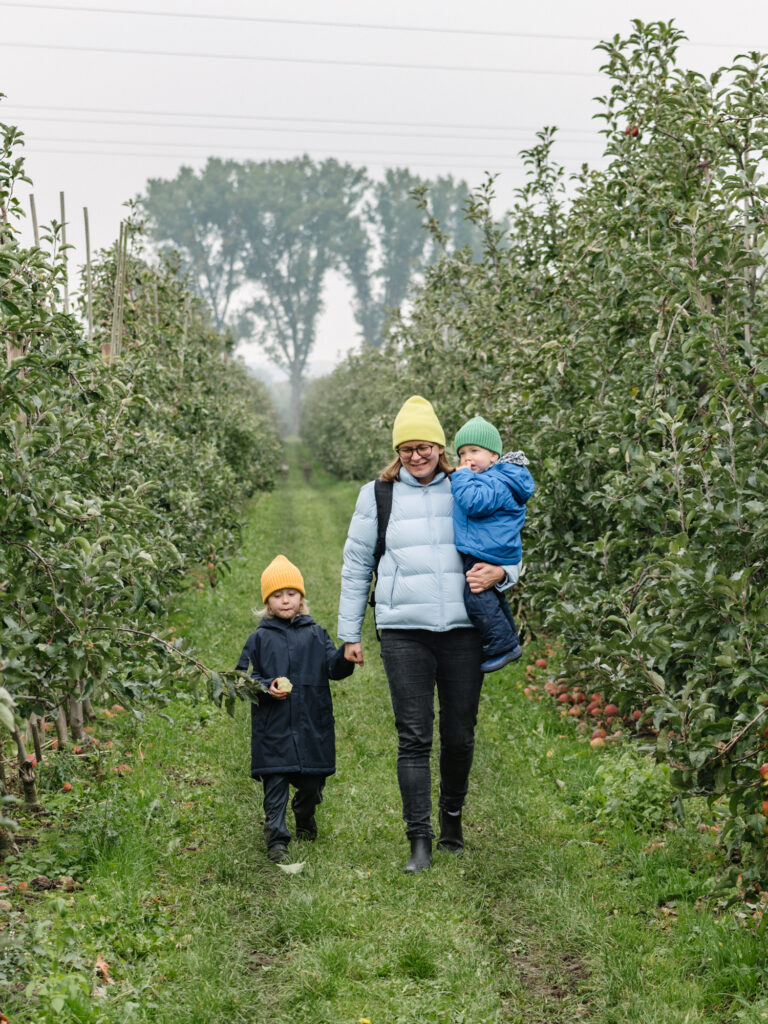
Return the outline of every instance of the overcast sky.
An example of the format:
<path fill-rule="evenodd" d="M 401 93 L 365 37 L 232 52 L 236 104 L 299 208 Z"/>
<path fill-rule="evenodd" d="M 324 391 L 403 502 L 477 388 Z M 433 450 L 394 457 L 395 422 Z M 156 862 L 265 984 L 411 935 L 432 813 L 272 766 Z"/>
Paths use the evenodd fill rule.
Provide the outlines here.
<path fill-rule="evenodd" d="M 705 72 L 728 63 L 738 51 L 768 50 L 768 4 L 763 0 L 585 0 L 541 0 L 522 4 L 501 0 L 216 0 L 81 0 L 81 4 L 0 3 L 0 121 L 19 125 L 26 134 L 27 172 L 32 178 L 40 220 L 58 217 L 59 193 L 64 190 L 76 262 L 84 260 L 82 208 L 88 206 L 94 248 L 110 244 L 116 236 L 124 202 L 140 193 L 149 177 L 173 178 L 182 164 L 201 168 L 209 156 L 250 159 L 335 156 L 380 174 L 386 166 L 406 166 L 426 177 L 449 173 L 478 185 L 486 171 L 499 172 L 499 205 L 508 206 L 523 177 L 518 151 L 534 142 L 536 130 L 547 124 L 559 127 L 558 158 L 568 170 L 599 163 L 601 151 L 593 97 L 606 91 L 596 42 L 631 30 L 631 18 L 674 20 L 691 40 L 682 47 L 679 64 Z M 344 288 L 337 282 L 330 290 L 315 358 L 334 359 L 357 342 Z"/>

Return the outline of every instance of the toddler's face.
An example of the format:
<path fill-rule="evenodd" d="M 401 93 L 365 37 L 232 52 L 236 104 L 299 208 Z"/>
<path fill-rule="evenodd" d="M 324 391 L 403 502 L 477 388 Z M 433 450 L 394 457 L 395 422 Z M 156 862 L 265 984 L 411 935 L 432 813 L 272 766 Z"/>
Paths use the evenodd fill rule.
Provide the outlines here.
<path fill-rule="evenodd" d="M 291 621 L 295 618 L 299 611 L 302 596 L 299 590 L 289 588 L 274 591 L 267 599 L 267 605 L 271 612 L 277 617 Z"/>
<path fill-rule="evenodd" d="M 498 460 L 499 456 L 494 452 L 480 446 L 467 444 L 460 447 L 458 451 L 461 467 L 468 467 L 474 472 L 479 473 L 487 469 Z"/>

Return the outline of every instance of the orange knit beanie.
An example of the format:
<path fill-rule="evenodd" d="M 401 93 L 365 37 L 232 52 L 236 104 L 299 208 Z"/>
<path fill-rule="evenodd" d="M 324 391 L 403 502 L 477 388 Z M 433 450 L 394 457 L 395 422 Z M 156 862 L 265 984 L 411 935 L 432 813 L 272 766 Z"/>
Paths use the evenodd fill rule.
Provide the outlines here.
<path fill-rule="evenodd" d="M 261 584 L 262 600 L 266 603 L 268 597 L 277 590 L 286 589 L 294 589 L 299 591 L 302 595 L 306 596 L 303 578 L 300 570 L 281 554 L 273 559 L 263 572 L 261 578 Z"/>

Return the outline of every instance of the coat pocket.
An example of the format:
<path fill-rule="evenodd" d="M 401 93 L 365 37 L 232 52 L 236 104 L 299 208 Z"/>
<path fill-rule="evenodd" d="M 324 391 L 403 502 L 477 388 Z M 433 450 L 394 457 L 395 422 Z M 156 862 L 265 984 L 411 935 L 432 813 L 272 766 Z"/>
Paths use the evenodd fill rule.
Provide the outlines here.
<path fill-rule="evenodd" d="M 396 586 L 399 572 L 399 567 L 396 565 L 393 573 L 390 591 L 388 604 L 391 609 L 394 603 L 395 591 Z"/>

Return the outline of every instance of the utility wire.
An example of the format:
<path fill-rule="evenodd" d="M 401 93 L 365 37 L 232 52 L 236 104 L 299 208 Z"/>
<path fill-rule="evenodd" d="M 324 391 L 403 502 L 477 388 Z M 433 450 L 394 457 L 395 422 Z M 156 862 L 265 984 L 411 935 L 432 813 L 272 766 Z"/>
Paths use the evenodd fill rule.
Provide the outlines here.
<path fill-rule="evenodd" d="M 555 69 L 528 69 L 486 66 L 448 65 L 375 61 L 359 61 L 323 58 L 274 56 L 270 55 L 214 53 L 206 52 L 153 50 L 133 48 L 117 48 L 0 40 L 0 47 L 16 49 L 49 50 L 96 54 L 154 56 L 171 58 L 210 59 L 233 61 L 304 64 L 326 66 L 341 66 L 371 69 L 383 69 L 456 72 L 477 72 L 491 74 L 499 74 L 543 76 L 583 77 L 595 78 L 600 77 L 599 72 Z"/>
<path fill-rule="evenodd" d="M 161 117 L 208 118 L 219 121 L 223 120 L 312 123 L 317 124 L 337 124 L 353 126 L 368 125 L 392 127 L 398 126 L 418 128 L 422 130 L 439 128 L 483 130 L 503 130 L 499 125 L 438 122 L 427 124 L 420 122 L 380 120 L 365 120 L 277 115 L 255 115 L 212 112 L 157 111 L 153 110 L 116 108 L 104 108 L 44 105 L 18 104 L 5 99 L 0 107 L 0 111 L 9 108 L 16 110 L 46 110 L 69 113 L 87 113 Z M 504 130 L 517 131 L 530 134 L 540 130 L 541 126 L 503 125 Z M 594 129 L 564 129 L 570 134 L 594 135 Z"/>
<path fill-rule="evenodd" d="M 107 15 L 121 15 L 229 22 L 267 24 L 302 27 L 409 32 L 468 36 L 555 39 L 594 42 L 593 36 L 518 32 L 440 27 L 425 27 L 394 24 L 328 21 L 267 17 L 248 15 L 230 15 L 139 9 L 116 8 L 112 9 L 84 6 L 69 6 L 54 4 L 30 4 L 0 0 L 0 7 L 20 7 L 26 10 L 47 10 L 71 13 L 87 13 Z"/>
<path fill-rule="evenodd" d="M 226 22 L 268 24 L 303 27 L 387 31 L 486 37 L 575 41 L 595 43 L 594 36 L 577 34 L 525 32 L 508 30 L 487 30 L 468 28 L 452 28 L 444 26 L 420 26 L 378 23 L 327 21 L 267 17 L 248 15 L 230 15 L 141 9 L 107 8 L 50 4 L 33 4 L 0 0 L 0 7 L 22 8 L 26 10 L 45 10 L 69 13 L 85 13 L 107 15 L 158 17 L 171 19 L 204 20 Z M 692 45 L 719 48 L 726 47 L 738 49 L 740 45 L 721 41 L 715 42 L 685 40 Z"/>
<path fill-rule="evenodd" d="M 349 129 L 343 128 L 284 127 L 272 125 L 256 126 L 247 126 L 212 124 L 181 124 L 170 121 L 159 122 L 69 117 L 58 114 L 54 116 L 36 115 L 24 115 L 24 121 L 35 121 L 76 124 L 89 126 L 104 125 L 116 128 L 123 127 L 137 127 L 234 132 L 251 132 L 288 134 L 337 135 L 346 136 L 350 134 Z M 364 136 L 402 138 L 417 138 L 425 141 L 446 139 L 482 142 L 519 143 L 526 140 L 527 134 L 521 139 L 522 129 L 510 129 L 518 133 L 518 137 L 514 138 L 510 135 L 487 136 L 463 134 L 450 134 L 440 133 L 425 135 L 424 132 L 367 130 L 356 129 L 354 133 L 355 137 Z M 603 144 L 603 140 L 595 134 L 593 138 L 581 139 L 569 139 L 557 138 L 558 144 Z"/>
<path fill-rule="evenodd" d="M 79 156 L 121 158 L 161 159 L 176 160 L 206 160 L 205 154 L 162 153 L 154 152 L 91 150 L 72 150 L 32 146 L 27 151 L 27 156 L 31 158 L 39 154 L 63 156 Z M 461 157 L 446 165 L 445 161 L 434 163 L 418 159 L 413 162 L 412 166 L 437 168 L 449 173 L 456 168 L 467 170 L 480 170 L 484 172 L 494 172 L 502 170 L 522 170 L 527 166 L 520 162 L 500 164 L 496 163 L 468 163 Z M 364 159 L 365 166 L 388 167 L 404 167 L 403 161 L 394 158 L 390 160 Z"/>
<path fill-rule="evenodd" d="M 44 143 L 56 143 L 92 145 L 92 144 L 146 146 L 163 146 L 193 150 L 202 149 L 208 151 L 212 149 L 240 152 L 245 151 L 263 153 L 294 153 L 299 149 L 306 149 L 301 146 L 255 146 L 216 145 L 212 147 L 209 143 L 177 142 L 167 139 L 160 141 L 112 138 L 106 139 L 94 138 L 51 137 L 36 136 L 37 140 Z M 467 154 L 453 152 L 397 150 L 397 159 L 401 156 L 455 158 L 465 158 Z M 375 155 L 387 156 L 391 154 L 391 150 L 378 150 L 361 147 L 340 150 L 335 148 L 328 155 L 352 155 L 369 153 Z M 478 157 L 484 159 L 509 159 L 510 153 L 478 153 Z M 325 149 L 329 147 L 319 147 Z"/>

